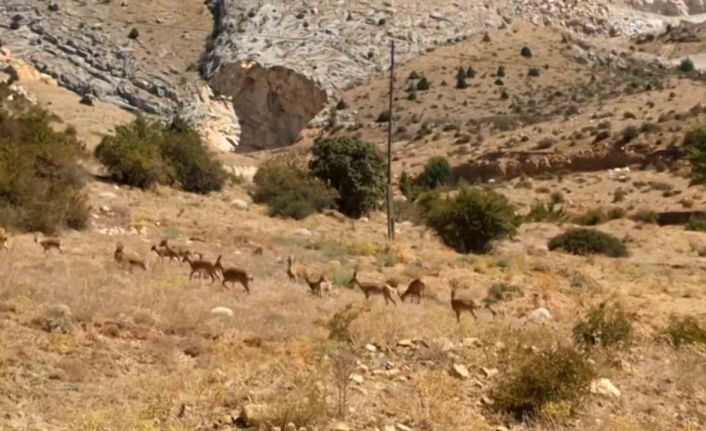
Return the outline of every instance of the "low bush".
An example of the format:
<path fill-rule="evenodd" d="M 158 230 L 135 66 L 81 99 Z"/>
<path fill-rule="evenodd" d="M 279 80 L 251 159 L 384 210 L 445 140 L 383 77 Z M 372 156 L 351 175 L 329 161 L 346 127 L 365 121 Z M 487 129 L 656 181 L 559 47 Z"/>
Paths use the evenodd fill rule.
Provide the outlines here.
<path fill-rule="evenodd" d="M 528 58 L 532 58 L 533 55 L 531 50 L 530 48 L 525 46 L 525 47 L 522 48 L 520 53 L 522 57 Z"/>
<path fill-rule="evenodd" d="M 679 70 L 686 73 L 692 72 L 695 70 L 695 66 L 693 62 L 690 58 L 686 58 L 681 61 L 679 66 Z"/>
<path fill-rule="evenodd" d="M 618 345 L 626 345 L 631 342 L 633 334 L 632 317 L 617 304 L 611 304 L 603 303 L 588 312 L 584 320 L 578 323 L 573 329 L 573 334 L 574 338 L 577 343 L 589 346 L 600 345 L 606 347 L 610 347 Z"/>
<path fill-rule="evenodd" d="M 635 221 L 651 224 L 656 224 L 658 221 L 658 215 L 655 211 L 643 209 L 635 213 L 631 218 Z"/>
<path fill-rule="evenodd" d="M 40 231 L 50 235 L 65 227 L 83 229 L 88 222 L 89 206 L 82 190 L 84 178 L 79 162 L 84 155 L 82 147 L 71 128 L 61 133 L 52 128 L 52 119 L 47 112 L 32 106 L 22 98 L 16 95 L 12 98 L 2 97 L 0 101 L 0 225 L 6 228 L 23 231 Z M 3 93 L 11 94 L 6 87 L 0 86 Z"/>
<path fill-rule="evenodd" d="M 438 187 L 451 185 L 455 182 L 451 167 L 447 159 L 442 156 L 435 156 L 428 160 L 418 181 L 428 189 L 433 189 Z"/>
<path fill-rule="evenodd" d="M 339 195 L 337 201 L 339 210 L 348 216 L 359 217 L 379 207 L 380 203 L 385 196 L 386 186 L 386 163 L 382 156 L 371 143 L 361 141 L 354 139 L 342 138 L 319 141 L 315 144 L 312 150 L 313 156 L 308 165 L 311 173 L 338 191 Z"/>
<path fill-rule="evenodd" d="M 220 190 L 223 186 L 227 175 L 219 162 L 210 156 L 199 135 L 190 125 L 178 118 L 166 127 L 156 122 L 151 122 L 141 117 L 129 124 L 116 127 L 114 135 L 105 137 L 95 151 L 95 156 L 106 168 L 113 179 L 121 183 L 145 189 L 157 184 L 178 186 L 187 192 L 204 193 Z"/>
<path fill-rule="evenodd" d="M 491 393 L 495 401 L 494 407 L 501 412 L 509 414 L 521 421 L 540 420 L 551 420 L 556 418 L 569 416 L 580 401 L 589 395 L 591 381 L 597 376 L 586 354 L 568 346 L 561 346 L 555 349 L 535 350 L 528 350 L 511 361 L 506 377 L 500 380 Z"/>
<path fill-rule="evenodd" d="M 685 345 L 698 344 L 702 344 L 706 345 L 706 327 L 702 327 L 696 319 L 690 316 L 681 318 L 673 316 L 664 332 L 664 334 L 670 343 L 677 348 Z"/>
<path fill-rule="evenodd" d="M 525 217 L 525 221 L 530 222 L 559 222 L 565 220 L 566 215 L 562 206 L 558 206 L 554 204 L 536 201 L 531 208 L 529 213 Z"/>
<path fill-rule="evenodd" d="M 269 216 L 274 216 L 299 220 L 303 219 L 315 212 L 334 207 L 337 196 L 336 191 L 329 187 L 319 179 L 311 175 L 301 163 L 281 158 L 267 160 L 258 170 L 254 178 L 254 191 L 252 197 L 255 202 L 268 204 Z"/>
<path fill-rule="evenodd" d="M 493 284 L 488 290 L 487 295 L 483 302 L 488 305 L 493 305 L 500 302 L 509 301 L 513 299 L 523 297 L 524 295 L 523 291 L 518 287 L 507 283 L 502 282 Z"/>
<path fill-rule="evenodd" d="M 706 217 L 700 216 L 691 216 L 685 227 L 687 230 L 692 231 L 706 232 Z"/>
<path fill-rule="evenodd" d="M 687 133 L 684 139 L 684 146 L 686 150 L 688 158 L 692 166 L 692 182 L 698 184 L 702 184 L 706 183 L 706 125 L 703 125 Z"/>
<path fill-rule="evenodd" d="M 568 253 L 583 256 L 595 254 L 602 254 L 611 257 L 626 257 L 628 253 L 626 246 L 617 238 L 609 234 L 590 229 L 572 229 L 551 239 L 548 244 L 549 250 L 562 250 Z"/>
<path fill-rule="evenodd" d="M 487 252 L 490 241 L 513 236 L 516 232 L 521 220 L 515 213 L 515 207 L 509 203 L 505 197 L 490 189 L 462 187 L 456 196 L 434 200 L 427 217 L 427 222 L 441 237 L 446 244 L 461 253 L 478 252 Z"/>

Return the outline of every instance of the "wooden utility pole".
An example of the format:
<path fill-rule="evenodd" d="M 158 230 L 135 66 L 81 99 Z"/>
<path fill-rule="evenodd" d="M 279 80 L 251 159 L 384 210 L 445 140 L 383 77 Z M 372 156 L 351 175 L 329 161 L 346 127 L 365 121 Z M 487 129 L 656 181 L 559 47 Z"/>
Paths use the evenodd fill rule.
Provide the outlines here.
<path fill-rule="evenodd" d="M 388 240 L 393 241 L 395 236 L 395 231 L 393 215 L 392 182 L 392 151 L 391 147 L 392 141 L 393 113 L 394 74 L 395 62 L 395 41 L 391 40 L 391 59 L 390 74 L 389 91 L 388 132 L 387 155 L 387 206 Z"/>

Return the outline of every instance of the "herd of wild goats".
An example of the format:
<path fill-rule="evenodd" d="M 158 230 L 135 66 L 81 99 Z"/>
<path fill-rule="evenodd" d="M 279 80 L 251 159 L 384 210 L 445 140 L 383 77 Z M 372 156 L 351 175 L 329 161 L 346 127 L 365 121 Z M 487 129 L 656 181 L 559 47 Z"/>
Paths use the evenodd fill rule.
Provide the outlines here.
<path fill-rule="evenodd" d="M 243 286 L 247 294 L 251 293 L 249 284 L 254 278 L 245 270 L 233 267 L 229 268 L 224 267 L 221 261 L 223 256 L 219 255 L 215 262 L 208 261 L 199 253 L 198 258 L 186 248 L 171 246 L 167 240 L 162 240 L 159 244 L 151 246 L 151 251 L 155 251 L 160 261 L 167 259 L 172 262 L 188 263 L 191 269 L 189 280 L 193 279 L 194 275 L 200 277 L 209 277 L 212 283 L 219 279 L 226 290 L 229 282 L 233 287 L 237 282 Z M 311 270 L 304 265 L 295 263 L 295 258 L 290 255 L 287 259 L 286 275 L 293 282 L 305 281 L 314 295 L 321 297 L 325 294 L 331 294 L 332 284 L 323 273 L 318 280 L 311 279 Z M 373 296 L 378 295 L 384 298 L 386 305 L 390 303 L 397 304 L 392 295 L 394 288 L 387 283 L 358 281 L 357 267 L 349 283 L 350 286 L 358 286 L 365 296 L 366 300 Z M 462 311 L 468 312 L 477 320 L 475 311 L 481 308 L 486 308 L 495 315 L 495 311 L 490 308 L 488 304 L 482 305 L 474 299 L 457 297 L 456 293 L 458 286 L 452 282 L 451 291 L 451 306 L 459 323 Z M 113 258 L 118 264 L 147 271 L 148 267 L 146 261 L 139 256 L 126 253 L 123 244 L 117 243 Z M 406 297 L 415 298 L 418 304 L 425 295 L 426 285 L 421 279 L 417 278 L 410 282 L 406 291 L 398 295 L 403 303 Z M 53 250 L 63 253 L 60 239 L 51 237 L 41 237 L 36 235 L 34 239 L 46 252 Z M 0 227 L 0 250 L 8 250 L 7 244 L 9 239 L 4 230 Z M 255 249 L 255 254 L 262 254 L 262 247 Z"/>

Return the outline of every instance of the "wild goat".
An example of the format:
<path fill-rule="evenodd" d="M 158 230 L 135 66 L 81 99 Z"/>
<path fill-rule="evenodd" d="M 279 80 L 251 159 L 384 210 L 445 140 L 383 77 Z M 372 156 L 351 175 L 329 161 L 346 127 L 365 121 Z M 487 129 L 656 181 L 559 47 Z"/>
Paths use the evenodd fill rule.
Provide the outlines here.
<path fill-rule="evenodd" d="M 121 265 L 128 264 L 130 269 L 137 267 L 147 271 L 148 269 L 145 261 L 138 257 L 139 256 L 125 254 L 123 244 L 119 243 L 116 245 L 116 249 L 114 253 L 114 257 L 117 263 Z"/>
<path fill-rule="evenodd" d="M 226 283 L 231 282 L 234 286 L 236 282 L 241 283 L 247 293 L 250 294 L 249 286 L 249 282 L 253 280 L 253 276 L 246 271 L 238 268 L 223 268 L 221 261 L 222 256 L 219 256 L 215 263 L 214 267 L 221 272 L 223 277 L 222 284 L 226 290 L 228 287 Z"/>
<path fill-rule="evenodd" d="M 35 235 L 34 241 L 42 246 L 45 253 L 51 249 L 55 249 L 62 253 L 61 244 L 60 240 L 58 238 L 50 237 L 41 238 L 41 240 L 39 235 Z"/>
<path fill-rule="evenodd" d="M 467 311 L 471 313 L 475 320 L 478 320 L 475 310 L 479 310 L 482 308 L 487 308 L 495 317 L 496 313 L 487 302 L 484 307 L 477 301 L 473 299 L 469 298 L 456 298 L 456 292 L 458 288 L 458 285 L 452 285 L 451 294 L 451 306 L 457 317 L 457 322 L 461 323 L 460 322 L 460 315 L 463 311 Z"/>
<path fill-rule="evenodd" d="M 8 245 L 7 245 L 9 238 L 6 234 L 4 228 L 0 227 L 0 250 L 4 249 L 9 251 Z"/>
<path fill-rule="evenodd" d="M 290 280 L 291 281 L 296 282 L 300 279 L 306 280 L 310 275 L 310 271 L 306 266 L 299 264 L 294 265 L 295 257 L 289 255 L 287 259 L 287 274 Z"/>
<path fill-rule="evenodd" d="M 426 287 L 425 283 L 418 278 L 410 282 L 410 283 L 406 291 L 402 294 L 400 296 L 401 301 L 404 302 L 406 297 L 417 297 L 417 303 L 421 303 L 421 298 L 425 295 Z"/>
<path fill-rule="evenodd" d="M 168 249 L 177 256 L 180 262 L 185 256 L 190 255 L 190 251 L 186 247 L 182 246 L 172 246 L 169 244 L 167 239 L 163 239 L 156 248 Z"/>
<path fill-rule="evenodd" d="M 181 257 L 180 254 L 173 250 L 167 245 L 163 247 L 159 247 L 155 245 L 151 246 L 151 251 L 154 251 L 158 256 L 159 260 L 164 260 L 164 258 L 169 258 L 169 262 L 173 262 L 175 259 L 178 263 Z"/>
<path fill-rule="evenodd" d="M 214 264 L 208 261 L 202 259 L 198 260 L 192 260 L 190 255 L 186 254 L 181 261 L 189 263 L 191 270 L 189 278 L 190 281 L 196 273 L 202 273 L 208 275 L 211 279 L 213 284 L 217 278 L 217 270 Z M 217 262 L 220 260 L 221 256 L 219 256 Z"/>
<path fill-rule="evenodd" d="M 392 287 L 387 284 L 383 283 L 369 282 L 360 282 L 357 278 L 357 270 L 355 270 L 352 277 L 350 284 L 353 285 L 357 284 L 365 295 L 367 301 L 371 295 L 380 295 L 384 297 L 387 306 L 391 301 L 395 306 L 397 304 L 392 297 Z"/>
<path fill-rule="evenodd" d="M 308 278 L 305 279 L 310 288 L 312 293 L 316 296 L 322 297 L 325 292 L 329 296 L 331 287 L 330 283 L 322 273 L 318 281 L 311 280 Z"/>

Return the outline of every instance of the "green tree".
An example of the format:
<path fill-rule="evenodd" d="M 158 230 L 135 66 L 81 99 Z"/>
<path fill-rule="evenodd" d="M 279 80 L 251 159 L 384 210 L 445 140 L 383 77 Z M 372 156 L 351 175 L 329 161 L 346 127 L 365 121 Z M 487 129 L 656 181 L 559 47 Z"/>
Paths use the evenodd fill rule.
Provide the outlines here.
<path fill-rule="evenodd" d="M 340 196 L 338 200 L 339 211 L 349 216 L 359 217 L 378 207 L 380 201 L 385 197 L 386 183 L 386 164 L 383 157 L 372 144 L 354 139 L 340 138 L 320 141 L 315 144 L 312 150 L 313 157 L 309 165 L 311 172 L 317 177 L 337 190 Z"/>
<path fill-rule="evenodd" d="M 429 159 L 425 167 L 420 179 L 424 186 L 430 189 L 433 189 L 437 187 L 451 185 L 454 183 L 454 179 L 450 164 L 446 158 L 442 156 L 436 156 Z"/>
<path fill-rule="evenodd" d="M 515 213 L 515 207 L 502 195 L 490 189 L 462 187 L 455 197 L 435 200 L 427 216 L 427 223 L 436 230 L 447 245 L 462 253 L 476 252 L 481 253 L 487 251 L 490 241 L 513 236 L 522 220 Z"/>
<path fill-rule="evenodd" d="M 702 184 L 706 183 L 706 124 L 705 124 L 687 133 L 684 140 L 684 146 L 686 149 L 688 158 L 692 165 L 692 181 L 697 184 Z"/>

